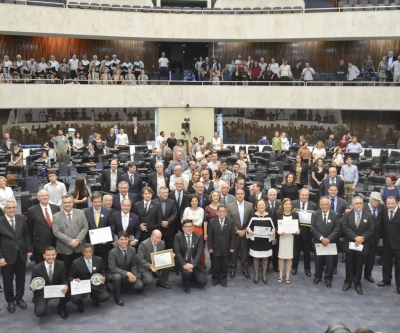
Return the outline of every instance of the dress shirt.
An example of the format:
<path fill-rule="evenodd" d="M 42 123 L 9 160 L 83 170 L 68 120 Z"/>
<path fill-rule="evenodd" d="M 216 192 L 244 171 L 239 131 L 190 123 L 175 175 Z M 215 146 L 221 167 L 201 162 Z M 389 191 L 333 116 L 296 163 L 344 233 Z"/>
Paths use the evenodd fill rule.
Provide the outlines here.
<path fill-rule="evenodd" d="M 300 202 L 300 209 L 303 210 L 303 203 L 304 205 L 304 210 L 307 210 L 308 206 L 308 202 L 304 203 L 301 201 Z"/>
<path fill-rule="evenodd" d="M 278 73 L 280 68 L 278 63 L 273 63 L 275 64 L 270 63 L 272 64 L 269 64 L 270 70 L 275 74 L 277 74 Z"/>
<path fill-rule="evenodd" d="M 354 182 L 356 185 L 358 181 L 358 170 L 357 166 L 353 165 L 348 166 L 346 163 L 341 169 L 341 173 L 340 173 L 343 178 L 345 182 Z"/>
<path fill-rule="evenodd" d="M 161 68 L 162 67 L 168 67 L 169 60 L 167 59 L 169 58 L 164 57 L 160 57 L 162 58 L 159 58 L 158 62 Z"/>
<path fill-rule="evenodd" d="M 46 70 L 48 68 L 46 63 L 41 62 L 37 65 L 39 65 L 40 70 Z"/>
<path fill-rule="evenodd" d="M 374 216 L 374 219 L 376 217 L 378 212 L 378 208 L 373 208 L 369 202 L 368 205 L 368 206 L 372 215 Z M 374 213 L 375 210 L 375 215 Z M 390 214 L 389 215 L 390 217 Z"/>
<path fill-rule="evenodd" d="M 213 172 L 219 169 L 218 164 L 219 163 L 208 162 L 207 166 L 208 164 L 208 166 L 212 171 Z"/>
<path fill-rule="evenodd" d="M 94 272 L 93 271 L 93 267 L 92 258 L 88 260 L 85 258 L 85 261 L 86 265 L 88 268 L 89 270 L 89 266 L 91 270 L 90 273 Z"/>
<path fill-rule="evenodd" d="M 146 204 L 148 209 L 149 209 L 151 204 L 151 201 L 147 201 L 143 200 L 144 204 L 144 208 L 146 209 Z"/>
<path fill-rule="evenodd" d="M 60 206 L 62 202 L 62 196 L 66 194 L 66 189 L 65 184 L 56 181 L 56 184 L 49 183 L 44 186 L 44 189 L 48 191 L 50 196 L 50 200 L 49 203 L 52 203 L 57 205 Z"/>
<path fill-rule="evenodd" d="M 360 225 L 361 223 L 362 214 L 362 210 L 359 212 L 357 212 L 354 208 L 355 223 L 357 227 L 357 220 L 359 216 L 360 218 Z"/>
<path fill-rule="evenodd" d="M 240 218 L 241 226 L 243 226 L 244 222 L 244 201 L 240 203 L 240 202 L 237 201 L 238 209 Z"/>
<path fill-rule="evenodd" d="M 360 143 L 356 142 L 355 144 L 351 142 L 351 143 L 348 144 L 346 150 L 351 153 L 359 153 L 362 149 L 362 145 Z"/>
<path fill-rule="evenodd" d="M 185 181 L 184 182 L 185 187 L 189 182 L 189 176 L 187 174 L 183 174 L 179 177 L 177 177 L 174 175 L 171 176 L 170 179 L 169 187 L 171 191 L 175 190 L 176 189 L 175 184 L 176 178 L 181 178 Z"/>
<path fill-rule="evenodd" d="M 12 227 L 11 218 L 7 215 L 5 213 L 4 217 L 5 216 L 7 220 L 11 227 Z M 16 218 L 15 216 L 12 218 L 14 222 L 14 226 L 16 227 Z"/>
<path fill-rule="evenodd" d="M 59 64 L 55 59 L 54 61 L 50 60 L 49 62 L 51 63 L 52 67 L 54 67 L 57 72 L 59 69 Z"/>
<path fill-rule="evenodd" d="M 92 206 L 93 208 L 93 213 L 95 218 L 96 210 L 98 213 L 99 219 L 100 221 L 101 213 L 101 208 L 100 208 L 97 210 Z"/>
<path fill-rule="evenodd" d="M 127 145 L 129 141 L 128 142 L 128 138 L 127 134 L 123 133 L 125 134 L 118 134 L 116 138 L 116 144 L 121 145 Z"/>
<path fill-rule="evenodd" d="M 79 60 L 77 59 L 70 59 L 68 62 L 70 70 L 76 70 L 78 67 Z"/>
<path fill-rule="evenodd" d="M 159 191 L 160 187 L 164 187 L 166 186 L 166 182 L 163 174 L 159 175 L 158 173 L 157 176 L 157 193 L 159 193 Z"/>
<path fill-rule="evenodd" d="M 280 74 L 281 78 L 282 76 L 286 77 L 287 76 L 291 76 L 291 69 L 290 65 L 283 65 L 283 63 L 280 67 L 279 72 L 280 70 Z"/>
<path fill-rule="evenodd" d="M 182 203 L 183 197 L 183 191 L 179 192 L 176 190 L 175 193 L 175 197 L 178 204 L 178 205 Z M 181 202 L 178 202 L 178 198 L 180 201 Z M 180 197 L 179 199 L 179 195 L 180 193 Z"/>
<path fill-rule="evenodd" d="M 234 182 L 234 176 L 232 172 L 228 170 L 227 170 L 222 174 L 221 179 L 221 180 L 230 185 Z"/>
<path fill-rule="evenodd" d="M 199 207 L 198 209 L 194 211 L 188 207 L 184 209 L 183 218 L 184 220 L 189 219 L 193 221 L 193 225 L 199 227 L 201 227 L 203 223 L 204 219 L 204 212 L 203 208 Z"/>
<path fill-rule="evenodd" d="M 88 67 L 90 65 L 90 61 L 86 59 L 87 60 L 81 60 L 83 66 Z"/>
<path fill-rule="evenodd" d="M 122 223 L 122 227 L 125 232 L 126 230 L 129 225 L 129 214 L 130 213 L 126 214 L 122 212 L 121 213 Z"/>
<path fill-rule="evenodd" d="M 176 165 L 180 165 L 182 168 L 182 170 L 183 172 L 189 169 L 188 164 L 187 162 L 182 160 L 180 163 L 179 163 L 175 161 L 171 162 L 168 167 L 168 172 L 170 175 L 174 175 L 174 168 Z"/>
<path fill-rule="evenodd" d="M 110 191 L 115 192 L 117 191 L 117 170 L 113 171 L 111 171 L 110 174 Z"/>
<path fill-rule="evenodd" d="M 336 184 L 336 178 L 328 178 L 329 180 L 329 184 Z"/>
<path fill-rule="evenodd" d="M 66 211 L 64 210 L 62 209 L 67 217 L 68 220 L 68 215 L 69 214 L 71 218 L 71 221 L 73 221 L 73 210 L 72 210 L 68 213 Z"/>
<path fill-rule="evenodd" d="M 121 193 L 120 196 L 120 202 L 121 204 L 123 199 L 124 200 L 125 199 L 130 200 L 129 197 L 128 192 L 124 197 Z"/>
<path fill-rule="evenodd" d="M 356 79 L 360 73 L 359 69 L 355 66 L 351 66 L 353 67 L 348 67 L 348 72 L 347 79 L 351 81 Z"/>
<path fill-rule="evenodd" d="M 45 208 L 46 209 L 47 207 L 47 212 L 50 217 L 51 222 L 53 220 L 52 215 L 52 213 L 50 205 L 45 206 L 44 207 L 41 203 L 40 206 L 42 210 L 44 216 L 46 216 Z"/>
<path fill-rule="evenodd" d="M 44 261 L 45 266 L 46 270 L 47 273 L 49 278 L 50 278 L 49 272 L 50 266 L 52 266 L 53 276 L 54 279 L 54 261 L 53 264 L 49 265 L 51 264 L 47 263 L 47 261 Z"/>

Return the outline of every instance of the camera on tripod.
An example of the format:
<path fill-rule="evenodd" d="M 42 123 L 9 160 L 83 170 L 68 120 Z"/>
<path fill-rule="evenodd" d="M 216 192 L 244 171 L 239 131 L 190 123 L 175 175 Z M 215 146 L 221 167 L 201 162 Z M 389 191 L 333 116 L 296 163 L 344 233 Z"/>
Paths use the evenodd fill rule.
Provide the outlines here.
<path fill-rule="evenodd" d="M 190 133 L 190 118 L 184 118 L 184 120 L 185 122 L 181 125 L 183 130 L 185 130 L 180 133 L 183 135 L 191 134 Z"/>

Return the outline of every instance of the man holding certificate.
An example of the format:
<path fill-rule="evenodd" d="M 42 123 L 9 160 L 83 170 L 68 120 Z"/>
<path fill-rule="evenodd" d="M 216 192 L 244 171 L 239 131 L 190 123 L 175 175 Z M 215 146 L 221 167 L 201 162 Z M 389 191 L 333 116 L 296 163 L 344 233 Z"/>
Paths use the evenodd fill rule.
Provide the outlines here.
<path fill-rule="evenodd" d="M 340 235 L 340 219 L 339 214 L 330 209 L 330 202 L 328 198 L 320 198 L 320 208 L 322 209 L 312 213 L 311 224 L 311 233 L 312 233 L 316 250 L 315 263 L 315 278 L 312 284 L 318 285 L 322 278 L 322 273 L 325 265 L 325 274 L 324 278 L 328 289 L 332 287 L 333 271 L 333 263 L 334 255 L 337 254 L 336 243 L 339 239 Z"/>

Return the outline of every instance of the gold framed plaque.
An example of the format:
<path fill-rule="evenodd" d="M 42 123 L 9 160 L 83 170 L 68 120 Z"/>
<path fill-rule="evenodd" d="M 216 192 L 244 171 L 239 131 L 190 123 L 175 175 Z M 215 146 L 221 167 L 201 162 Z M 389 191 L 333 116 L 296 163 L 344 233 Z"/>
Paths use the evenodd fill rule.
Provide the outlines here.
<path fill-rule="evenodd" d="M 173 255 L 173 250 L 171 249 L 167 249 L 169 250 L 166 250 L 155 252 L 150 253 L 152 265 L 155 269 L 159 270 L 175 266 L 175 263 Z"/>

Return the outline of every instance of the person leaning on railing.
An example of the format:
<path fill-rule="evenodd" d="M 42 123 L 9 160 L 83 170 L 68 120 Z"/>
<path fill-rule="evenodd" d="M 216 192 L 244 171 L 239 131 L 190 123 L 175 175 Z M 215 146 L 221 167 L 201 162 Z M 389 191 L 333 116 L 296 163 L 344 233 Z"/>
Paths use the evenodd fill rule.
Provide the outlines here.
<path fill-rule="evenodd" d="M 91 67 L 90 72 L 88 76 L 88 83 L 91 84 L 99 84 L 99 75 L 96 71 L 96 67 L 92 66 L 94 67 Z"/>
<path fill-rule="evenodd" d="M 143 69 L 142 68 L 141 73 L 138 77 L 137 81 L 139 85 L 147 85 L 148 77 L 145 73 L 145 70 Z"/>
<path fill-rule="evenodd" d="M 125 81 L 122 83 L 125 85 L 136 85 L 136 78 L 134 74 L 132 74 L 132 69 L 130 68 L 128 68 L 128 72 L 125 76 Z"/>

